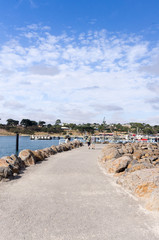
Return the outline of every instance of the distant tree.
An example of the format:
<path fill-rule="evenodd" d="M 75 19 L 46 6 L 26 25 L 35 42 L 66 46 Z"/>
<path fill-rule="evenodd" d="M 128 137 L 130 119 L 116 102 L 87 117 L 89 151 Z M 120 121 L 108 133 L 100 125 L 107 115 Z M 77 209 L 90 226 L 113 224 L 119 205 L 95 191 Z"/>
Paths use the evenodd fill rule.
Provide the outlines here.
<path fill-rule="evenodd" d="M 44 121 L 39 121 L 38 125 L 42 127 L 47 123 Z"/>
<path fill-rule="evenodd" d="M 58 119 L 55 121 L 55 125 L 60 125 L 61 124 L 61 120 L 59 119 Z"/>
<path fill-rule="evenodd" d="M 145 134 L 153 134 L 155 132 L 151 126 L 150 125 L 146 127 L 143 131 Z"/>
<path fill-rule="evenodd" d="M 100 124 L 98 128 L 99 132 L 104 132 L 102 131 L 106 130 L 106 128 L 104 124 L 101 124 L 101 126 Z"/>
<path fill-rule="evenodd" d="M 37 126 L 37 122 L 35 121 L 33 121 L 29 119 L 22 119 L 22 122 L 21 120 L 20 125 L 26 127 L 33 126 Z"/>
<path fill-rule="evenodd" d="M 70 129 L 75 130 L 77 129 L 77 125 L 73 123 L 68 124 L 65 126 L 68 126 Z"/>
<path fill-rule="evenodd" d="M 32 121 L 31 119 L 31 126 L 37 126 L 39 124 L 35 121 Z"/>
<path fill-rule="evenodd" d="M 154 131 L 155 133 L 159 133 L 159 125 L 156 125 L 152 128 L 154 128 Z"/>
<path fill-rule="evenodd" d="M 8 119 L 7 121 L 7 125 L 10 126 L 17 126 L 19 123 L 19 121 L 11 119 Z"/>
<path fill-rule="evenodd" d="M 93 134 L 94 132 L 94 128 L 90 125 L 92 124 L 88 123 L 86 124 L 78 125 L 77 128 L 79 131 L 79 132 L 83 133 L 87 132 Z"/>

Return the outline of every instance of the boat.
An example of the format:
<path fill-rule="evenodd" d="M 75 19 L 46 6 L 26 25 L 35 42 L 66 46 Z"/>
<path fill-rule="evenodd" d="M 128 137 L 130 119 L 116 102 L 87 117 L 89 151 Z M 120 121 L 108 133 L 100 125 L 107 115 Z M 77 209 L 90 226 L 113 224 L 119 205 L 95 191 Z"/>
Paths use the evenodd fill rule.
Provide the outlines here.
<path fill-rule="evenodd" d="M 43 136 L 39 135 L 31 135 L 30 138 L 30 140 L 52 140 L 52 137 L 49 135 L 41 135 Z"/>

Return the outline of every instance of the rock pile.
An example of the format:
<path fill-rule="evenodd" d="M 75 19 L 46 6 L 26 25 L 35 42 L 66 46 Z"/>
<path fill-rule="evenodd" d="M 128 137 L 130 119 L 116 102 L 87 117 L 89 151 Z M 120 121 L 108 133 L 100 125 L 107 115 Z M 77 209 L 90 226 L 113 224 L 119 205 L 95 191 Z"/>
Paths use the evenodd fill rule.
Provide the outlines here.
<path fill-rule="evenodd" d="M 0 159 L 0 181 L 3 179 L 11 179 L 18 174 L 22 172 L 25 168 L 30 166 L 31 165 L 35 165 L 37 162 L 42 161 L 50 156 L 60 152 L 71 150 L 78 147 L 83 146 L 83 143 L 82 143 L 78 141 L 74 141 L 76 142 L 71 142 L 66 144 L 62 144 L 57 146 L 53 146 L 39 150 L 31 151 L 33 150 L 22 150 L 19 154 L 19 156 L 13 155 L 9 156 L 5 156 Z"/>
<path fill-rule="evenodd" d="M 127 143 L 125 144 L 108 144 L 104 147 L 101 160 L 102 164 L 106 169 L 108 173 L 112 173 L 117 179 L 117 183 L 121 185 L 135 195 L 139 197 L 143 200 L 145 207 L 149 210 L 159 210 L 159 144 L 155 143 Z"/>

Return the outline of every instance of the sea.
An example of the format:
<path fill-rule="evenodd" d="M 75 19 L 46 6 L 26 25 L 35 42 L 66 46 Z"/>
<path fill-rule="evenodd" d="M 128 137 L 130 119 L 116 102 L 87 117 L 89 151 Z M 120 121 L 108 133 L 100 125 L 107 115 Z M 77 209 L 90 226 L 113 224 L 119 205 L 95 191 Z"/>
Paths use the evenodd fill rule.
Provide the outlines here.
<path fill-rule="evenodd" d="M 13 154 L 17 154 L 22 150 L 26 149 L 35 150 L 41 149 L 52 146 L 53 145 L 57 146 L 63 140 L 64 143 L 64 139 L 55 138 L 50 140 L 30 140 L 30 137 L 28 136 L 19 136 L 19 150 L 20 151 L 16 152 L 16 136 L 0 136 L 0 157 L 5 156 L 9 156 Z"/>

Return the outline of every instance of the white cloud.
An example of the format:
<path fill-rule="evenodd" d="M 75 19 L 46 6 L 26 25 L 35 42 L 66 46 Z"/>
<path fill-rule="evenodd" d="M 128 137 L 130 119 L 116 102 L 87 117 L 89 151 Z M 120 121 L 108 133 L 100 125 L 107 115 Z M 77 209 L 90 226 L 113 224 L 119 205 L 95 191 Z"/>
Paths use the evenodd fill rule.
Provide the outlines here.
<path fill-rule="evenodd" d="M 151 63 L 151 64 L 144 66 L 140 68 L 140 71 L 146 72 L 153 75 L 159 76 L 159 53 L 156 57 L 155 55 L 155 59 L 154 57 Z"/>
<path fill-rule="evenodd" d="M 106 111 L 110 112 L 113 111 L 114 112 L 119 111 L 123 111 L 123 108 L 119 106 L 115 105 L 108 105 L 100 104 L 96 104 L 91 106 L 97 111 Z"/>
<path fill-rule="evenodd" d="M 0 95 L 0 101 L 4 100 L 4 96 Z"/>
<path fill-rule="evenodd" d="M 11 109 L 15 109 L 15 110 L 23 108 L 25 108 L 24 104 L 22 104 L 18 102 L 13 100 L 14 101 L 8 101 L 4 102 L 3 106 L 6 108 Z"/>
<path fill-rule="evenodd" d="M 56 67 L 52 66 L 52 67 L 47 66 L 40 64 L 42 65 L 35 65 L 29 68 L 30 73 L 33 74 L 38 75 L 42 75 L 46 76 L 44 75 L 53 76 L 59 74 L 59 70 L 58 67 Z"/>
<path fill-rule="evenodd" d="M 126 36 L 108 32 L 104 30 L 94 32 L 82 33 L 78 36 L 68 36 L 65 34 L 58 36 L 53 35 L 48 31 L 50 27 L 32 24 L 17 30 L 21 33 L 10 41 L 3 44 L 0 50 L 0 78 L 1 90 L 7 101 L 0 106 L 0 110 L 4 115 L 9 117 L 10 109 L 12 110 L 12 116 L 16 115 L 17 108 L 19 112 L 19 117 L 30 117 L 32 113 L 35 120 L 40 118 L 40 111 L 33 111 L 28 109 L 40 109 L 43 114 L 43 120 L 50 122 L 60 117 L 62 121 L 91 122 L 102 121 L 104 115 L 110 121 L 116 117 L 116 121 L 123 119 L 128 122 L 132 119 L 141 119 L 141 112 L 143 118 L 148 119 L 149 114 L 155 116 L 156 113 L 153 105 L 146 101 L 147 97 L 151 92 L 152 98 L 156 98 L 158 82 L 155 76 L 140 70 L 149 68 L 150 63 L 158 46 L 151 47 L 151 43 L 143 40 L 139 37 L 134 35 Z M 154 83 L 153 88 L 151 83 Z"/>

